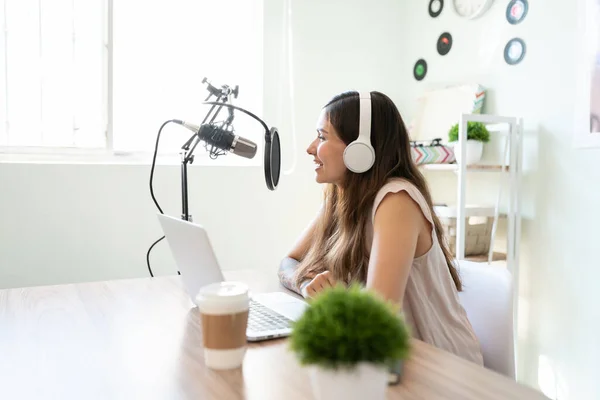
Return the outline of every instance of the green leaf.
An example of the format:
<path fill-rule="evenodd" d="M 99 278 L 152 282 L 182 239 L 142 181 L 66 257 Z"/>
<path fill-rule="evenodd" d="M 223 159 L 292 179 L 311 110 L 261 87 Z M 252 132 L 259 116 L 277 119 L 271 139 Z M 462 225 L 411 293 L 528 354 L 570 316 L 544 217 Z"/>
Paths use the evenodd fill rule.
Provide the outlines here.
<path fill-rule="evenodd" d="M 297 356 L 301 364 L 315 364 L 327 368 L 349 368 L 360 362 L 387 365 L 394 360 L 404 359 L 408 356 L 410 348 L 410 332 L 401 315 L 396 312 L 392 306 L 370 291 L 364 290 L 359 285 L 353 285 L 348 288 L 340 285 L 327 289 L 310 301 L 309 306 L 300 319 L 293 324 L 293 329 L 290 339 L 290 347 Z"/>
<path fill-rule="evenodd" d="M 485 143 L 489 142 L 490 138 L 490 134 L 485 125 L 481 122 L 477 122 L 469 121 L 467 124 L 467 139 L 480 141 Z M 454 142 L 458 141 L 458 124 L 454 124 L 451 128 L 448 133 L 450 142 Z"/>

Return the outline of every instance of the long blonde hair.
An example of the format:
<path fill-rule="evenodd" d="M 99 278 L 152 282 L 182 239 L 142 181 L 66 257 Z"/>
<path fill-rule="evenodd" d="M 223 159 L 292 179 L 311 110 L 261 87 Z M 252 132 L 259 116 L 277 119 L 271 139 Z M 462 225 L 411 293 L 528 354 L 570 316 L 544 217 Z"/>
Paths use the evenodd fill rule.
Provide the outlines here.
<path fill-rule="evenodd" d="M 329 270 L 335 279 L 346 283 L 366 281 L 369 258 L 366 240 L 365 229 L 377 192 L 391 178 L 402 178 L 414 185 L 424 197 L 431 212 L 437 237 L 444 254 L 450 273 L 458 291 L 462 291 L 462 285 L 457 271 L 453 263 L 453 258 L 444 239 L 442 227 L 439 220 L 433 211 L 431 196 L 424 177 L 414 163 L 411 154 L 409 137 L 399 111 L 389 97 L 374 90 L 371 94 L 372 109 L 371 142 L 375 150 L 376 162 L 369 171 L 359 174 L 347 170 L 343 181 L 340 185 L 328 184 L 324 192 L 324 206 L 308 251 L 301 260 L 296 273 L 296 283 L 300 284 L 304 279 L 313 277 L 317 274 Z M 329 121 L 344 142 L 348 144 L 358 137 L 359 113 L 359 98 L 357 92 L 351 91 L 335 96 L 324 107 L 328 115 Z"/>

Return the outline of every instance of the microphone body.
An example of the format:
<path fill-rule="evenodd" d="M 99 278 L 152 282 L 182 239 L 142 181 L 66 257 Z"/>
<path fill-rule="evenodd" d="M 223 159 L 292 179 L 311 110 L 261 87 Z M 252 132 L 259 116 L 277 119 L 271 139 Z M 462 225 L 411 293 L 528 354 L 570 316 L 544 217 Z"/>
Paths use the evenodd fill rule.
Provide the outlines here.
<path fill-rule="evenodd" d="M 206 124 L 200 126 L 183 121 L 176 121 L 176 122 L 197 134 L 199 138 L 208 144 L 222 150 L 227 151 L 242 157 L 251 159 L 256 155 L 257 149 L 257 145 L 253 142 L 245 138 L 239 136 L 229 131 L 214 125 Z"/>

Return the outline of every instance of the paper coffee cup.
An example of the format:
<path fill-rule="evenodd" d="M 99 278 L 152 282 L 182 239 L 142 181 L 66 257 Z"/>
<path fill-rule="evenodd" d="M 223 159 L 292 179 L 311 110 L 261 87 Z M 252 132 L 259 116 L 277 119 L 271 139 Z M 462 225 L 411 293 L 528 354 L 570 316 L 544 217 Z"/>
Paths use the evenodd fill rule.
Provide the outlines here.
<path fill-rule="evenodd" d="M 210 368 L 217 369 L 233 369 L 241 366 L 245 355 L 247 344 L 246 333 L 249 310 L 249 290 L 246 284 L 238 282 L 220 282 L 202 287 L 196 298 L 201 317 L 202 332 L 205 364 Z"/>

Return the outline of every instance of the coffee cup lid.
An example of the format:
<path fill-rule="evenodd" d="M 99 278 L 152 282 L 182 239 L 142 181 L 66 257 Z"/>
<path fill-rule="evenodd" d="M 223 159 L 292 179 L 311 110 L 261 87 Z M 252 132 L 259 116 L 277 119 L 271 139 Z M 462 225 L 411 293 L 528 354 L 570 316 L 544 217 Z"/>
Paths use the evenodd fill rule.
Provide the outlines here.
<path fill-rule="evenodd" d="M 220 282 L 206 285 L 201 288 L 200 289 L 198 294 L 203 296 L 210 297 L 226 297 L 228 298 L 240 296 L 246 296 L 248 292 L 248 287 L 245 283 L 228 281 L 229 282 Z"/>
<path fill-rule="evenodd" d="M 235 311 L 240 311 L 247 309 L 249 298 L 248 294 L 249 288 L 245 283 L 239 282 L 219 282 L 204 286 L 200 289 L 196 298 L 196 302 L 201 311 L 209 313 L 214 313 L 229 312 L 226 310 Z"/>

